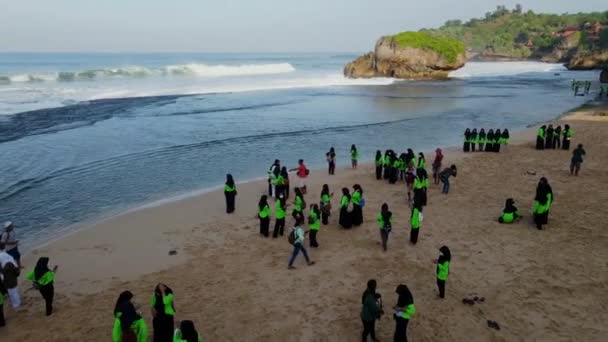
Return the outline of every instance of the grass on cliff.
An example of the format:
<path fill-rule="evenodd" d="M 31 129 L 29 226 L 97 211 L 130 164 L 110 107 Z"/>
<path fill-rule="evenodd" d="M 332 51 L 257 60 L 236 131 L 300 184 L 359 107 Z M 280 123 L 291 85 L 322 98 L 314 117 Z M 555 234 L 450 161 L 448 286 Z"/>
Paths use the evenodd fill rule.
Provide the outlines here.
<path fill-rule="evenodd" d="M 400 47 L 408 47 L 431 50 L 438 53 L 449 62 L 451 63 L 455 62 L 459 54 L 465 54 L 465 47 L 463 43 L 455 39 L 443 36 L 438 36 L 423 32 L 403 32 L 392 36 L 392 38 Z"/>

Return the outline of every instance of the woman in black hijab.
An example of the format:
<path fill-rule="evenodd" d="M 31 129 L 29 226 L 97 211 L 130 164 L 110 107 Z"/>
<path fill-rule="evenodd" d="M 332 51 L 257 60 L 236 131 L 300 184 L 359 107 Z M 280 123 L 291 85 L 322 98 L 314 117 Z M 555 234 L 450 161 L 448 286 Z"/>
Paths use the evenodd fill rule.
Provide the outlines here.
<path fill-rule="evenodd" d="M 129 291 L 124 291 L 119 296 L 114 309 L 114 316 L 115 320 L 113 332 L 113 341 L 120 341 L 124 342 L 129 341 L 147 341 L 147 328 L 143 319 L 137 312 L 132 302 L 133 294 Z"/>
<path fill-rule="evenodd" d="M 268 237 L 269 235 L 270 213 L 270 209 L 269 205 L 267 201 L 267 195 L 262 195 L 259 201 L 258 206 L 258 217 L 260 221 L 260 234 L 264 236 L 264 237 Z"/>
<path fill-rule="evenodd" d="M 485 152 L 491 152 L 493 151 L 494 143 L 494 133 L 492 129 L 490 129 L 487 133 L 486 137 Z"/>
<path fill-rule="evenodd" d="M 29 273 L 26 277 L 29 280 L 33 281 L 35 289 L 38 289 L 44 300 L 46 305 L 46 316 L 51 316 L 53 309 L 54 285 L 55 273 L 57 269 L 57 265 L 51 270 L 48 266 L 49 260 L 48 256 L 39 258 L 35 267 L 34 271 Z"/>
<path fill-rule="evenodd" d="M 494 133 L 494 143 L 493 152 L 500 152 L 500 140 L 502 136 L 500 129 L 496 129 Z"/>
<path fill-rule="evenodd" d="M 478 142 L 478 133 L 476 128 L 474 128 L 471 133 L 470 143 L 471 147 L 471 151 L 474 152 L 476 151 L 476 145 Z"/>
<path fill-rule="evenodd" d="M 546 125 L 542 125 L 538 130 L 537 134 L 536 147 L 537 150 L 544 150 L 544 146 L 545 142 L 544 140 L 546 135 Z"/>
<path fill-rule="evenodd" d="M 153 342 L 173 342 L 175 308 L 173 302 L 173 290 L 164 284 L 158 284 L 155 288 L 152 301 L 153 329 Z"/>
<path fill-rule="evenodd" d="M 367 284 L 367 287 L 362 296 L 362 306 L 361 317 L 363 324 L 362 341 L 367 342 L 367 337 L 370 336 L 373 342 L 377 341 L 375 333 L 375 321 L 380 318 L 382 312 L 380 294 L 376 292 L 377 283 L 374 279 L 370 279 Z"/>
<path fill-rule="evenodd" d="M 362 187 L 358 184 L 353 185 L 353 192 L 351 197 L 351 201 L 353 205 L 353 210 L 351 215 L 351 219 L 353 226 L 360 226 L 363 222 L 363 217 L 362 206 L 361 199 L 362 201 L 363 192 Z"/>
<path fill-rule="evenodd" d="M 549 125 L 546 131 L 545 142 L 545 149 L 550 149 L 554 148 L 552 146 L 554 130 L 552 125 Z"/>
<path fill-rule="evenodd" d="M 351 198 L 350 193 L 348 188 L 343 188 L 342 191 L 343 194 L 341 198 L 340 204 L 339 225 L 346 229 L 352 228 L 351 212 L 348 210 L 351 205 Z"/>
<path fill-rule="evenodd" d="M 175 337 L 176 337 L 175 341 L 196 342 L 200 341 L 199 335 L 195 328 L 194 323 L 190 320 L 184 320 L 180 322 L 180 327 L 175 333 Z"/>
<path fill-rule="evenodd" d="M 396 325 L 395 324 L 394 342 L 407 342 L 407 327 L 412 315 L 416 312 L 413 297 L 410 291 L 406 285 L 401 284 L 397 287 L 396 292 L 399 295 L 397 304 L 394 308 L 395 312 L 394 317 Z"/>
<path fill-rule="evenodd" d="M 375 158 L 376 175 L 376 179 L 379 180 L 383 179 L 382 178 L 382 171 L 384 162 L 381 151 L 379 150 L 377 150 Z"/>
<path fill-rule="evenodd" d="M 471 130 L 468 128 L 467 128 L 464 133 L 464 140 L 463 151 L 465 152 L 469 152 L 470 150 L 471 134 Z"/>
<path fill-rule="evenodd" d="M 542 230 L 542 225 L 548 224 L 548 217 L 551 206 L 554 199 L 552 189 L 545 177 L 542 177 L 539 182 L 536 191 L 536 195 L 534 201 L 534 221 L 536 225 L 538 230 Z"/>
<path fill-rule="evenodd" d="M 285 200 L 289 199 L 290 187 L 289 176 L 288 172 L 287 167 L 282 167 L 280 173 L 280 175 L 282 179 L 283 184 L 282 185 L 282 193 Z M 279 198 L 280 196 L 282 194 L 279 194 Z"/>
<path fill-rule="evenodd" d="M 484 150 L 484 146 L 486 142 L 486 133 L 484 129 L 485 128 L 481 128 L 480 133 L 479 131 L 478 137 L 479 145 L 478 143 L 479 149 L 477 149 L 481 152 L 485 151 Z"/>
<path fill-rule="evenodd" d="M 446 246 L 442 246 L 439 250 L 441 254 L 440 255 L 437 261 L 437 266 L 436 270 L 437 276 L 437 284 L 439 292 L 439 297 L 444 299 L 445 295 L 445 284 L 447 280 L 449 272 L 451 261 L 451 254 L 450 249 Z"/>
<path fill-rule="evenodd" d="M 224 191 L 226 202 L 226 212 L 230 214 L 234 212 L 235 208 L 235 198 L 237 193 L 234 180 L 232 175 L 227 173 L 225 187 L 224 186 Z"/>

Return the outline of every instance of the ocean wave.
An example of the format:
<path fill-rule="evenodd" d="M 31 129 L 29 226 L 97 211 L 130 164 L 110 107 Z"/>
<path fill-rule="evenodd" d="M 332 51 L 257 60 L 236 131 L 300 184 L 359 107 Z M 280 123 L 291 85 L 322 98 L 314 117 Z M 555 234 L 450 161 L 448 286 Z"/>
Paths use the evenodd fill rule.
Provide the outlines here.
<path fill-rule="evenodd" d="M 494 76 L 509 76 L 530 73 L 541 73 L 568 70 L 561 64 L 546 63 L 530 61 L 522 61 L 520 62 L 469 62 L 461 69 L 451 72 L 448 76 L 455 78 L 493 77 Z"/>

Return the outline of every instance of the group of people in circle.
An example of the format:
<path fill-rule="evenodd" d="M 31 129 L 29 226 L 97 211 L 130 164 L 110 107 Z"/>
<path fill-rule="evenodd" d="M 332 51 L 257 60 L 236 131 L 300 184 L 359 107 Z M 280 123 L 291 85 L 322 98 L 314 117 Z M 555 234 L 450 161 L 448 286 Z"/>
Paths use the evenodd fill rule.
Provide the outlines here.
<path fill-rule="evenodd" d="M 467 128 L 464 133 L 464 137 L 463 152 L 475 152 L 476 150 L 482 152 L 500 152 L 501 145 L 507 145 L 509 142 L 510 136 L 508 128 L 502 130 L 498 129 L 494 130 L 490 128 L 487 133 L 483 127 L 478 132 L 476 128 L 473 129 Z"/>

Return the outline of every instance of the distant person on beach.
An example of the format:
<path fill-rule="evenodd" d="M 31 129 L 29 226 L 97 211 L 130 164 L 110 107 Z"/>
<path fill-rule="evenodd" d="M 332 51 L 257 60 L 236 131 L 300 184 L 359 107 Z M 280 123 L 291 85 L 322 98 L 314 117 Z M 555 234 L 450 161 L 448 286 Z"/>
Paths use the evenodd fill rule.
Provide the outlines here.
<path fill-rule="evenodd" d="M 308 232 L 303 229 L 299 224 L 296 224 L 291 233 L 294 237 L 294 241 L 293 245 L 294 247 L 293 252 L 288 265 L 288 269 L 295 269 L 293 264 L 297 256 L 301 251 L 304 256 L 306 261 L 309 266 L 314 264 L 314 262 L 310 260 L 307 252 L 304 246 L 304 242 L 305 236 Z"/>
<path fill-rule="evenodd" d="M 351 157 L 351 165 L 353 169 L 357 169 L 357 166 L 359 157 L 359 153 L 357 149 L 355 144 L 354 143 L 351 147 L 350 153 Z"/>
<path fill-rule="evenodd" d="M 407 328 L 410 320 L 416 312 L 413 297 L 409 289 L 406 285 L 401 284 L 397 287 L 396 292 L 398 295 L 398 301 L 394 308 L 395 329 L 394 336 L 394 342 L 407 342 Z"/>
<path fill-rule="evenodd" d="M 501 216 L 498 218 L 498 222 L 502 224 L 503 223 L 508 224 L 512 223 L 521 219 L 522 217 L 518 209 L 514 204 L 515 204 L 514 199 L 510 198 L 506 200 L 505 207 L 502 212 Z"/>
<path fill-rule="evenodd" d="M 443 157 L 442 150 L 438 147 L 435 152 L 436 152 L 435 158 L 432 165 L 432 169 L 434 181 L 434 184 L 439 184 L 439 174 L 441 170 Z M 482 147 L 479 148 L 482 149 Z"/>
<path fill-rule="evenodd" d="M 283 236 L 284 232 L 286 212 L 286 205 L 285 198 L 281 196 L 277 200 L 275 204 L 275 225 L 273 231 L 273 238 L 277 238 L 279 235 Z"/>
<path fill-rule="evenodd" d="M 509 131 L 508 129 L 504 129 L 502 133 L 501 140 L 501 142 L 500 143 L 504 145 L 508 145 L 510 137 Z"/>
<path fill-rule="evenodd" d="M 412 200 L 412 193 L 414 189 L 414 187 L 416 171 L 413 165 L 413 161 L 410 161 L 409 165 L 406 170 L 406 185 L 408 200 L 408 204 L 409 206 Z"/>
<path fill-rule="evenodd" d="M 391 162 L 390 160 L 391 158 L 391 150 L 386 150 L 383 159 L 383 178 L 384 180 L 388 180 L 389 176 L 389 170 Z"/>
<path fill-rule="evenodd" d="M 476 128 L 474 128 L 471 133 L 471 137 L 470 141 L 471 145 L 471 151 L 474 152 L 476 151 L 476 145 L 478 144 L 479 140 L 479 136 Z"/>
<path fill-rule="evenodd" d="M 329 218 L 331 214 L 331 197 L 333 197 L 333 193 L 330 193 L 329 186 L 325 183 L 322 188 L 320 204 L 321 204 L 320 208 L 322 221 L 323 225 L 327 225 L 328 223 Z"/>
<path fill-rule="evenodd" d="M 18 267 L 22 268 L 21 261 L 21 255 L 19 249 L 19 241 L 16 234 L 14 225 L 12 221 L 8 221 L 4 223 L 3 231 L 0 235 L 0 243 L 4 243 L 6 247 L 6 252 L 14 258 L 17 263 Z"/>
<path fill-rule="evenodd" d="M 534 201 L 534 221 L 538 230 L 542 230 L 544 228 L 542 226 L 548 224 L 548 217 L 551 206 L 554 199 L 552 189 L 545 177 L 542 177 L 539 182 L 536 191 L 536 195 Z"/>
<path fill-rule="evenodd" d="M 542 125 L 538 130 L 537 134 L 536 147 L 537 150 L 544 150 L 545 142 L 546 130 L 546 126 L 544 125 Z"/>
<path fill-rule="evenodd" d="M 376 292 L 377 282 L 373 279 L 367 281 L 367 287 L 362 296 L 362 308 L 360 316 L 363 323 L 362 341 L 367 342 L 368 335 L 374 342 L 380 341 L 376 338 L 375 331 L 375 323 L 381 316 L 383 314 L 381 302 L 381 295 Z"/>
<path fill-rule="evenodd" d="M 554 130 L 552 145 L 552 148 L 556 149 L 560 149 L 561 147 L 561 137 L 562 129 L 560 125 L 558 125 Z"/>
<path fill-rule="evenodd" d="M 274 185 L 276 190 L 276 194 L 275 198 L 277 199 L 280 197 L 286 197 L 285 195 L 287 190 L 286 187 L 286 183 L 285 179 L 283 175 L 283 170 L 284 168 L 287 173 L 286 167 L 283 167 L 279 172 L 279 173 L 274 180 Z"/>
<path fill-rule="evenodd" d="M 353 185 L 353 191 L 352 195 L 351 200 L 353 206 L 352 217 L 351 219 L 353 226 L 360 226 L 363 222 L 362 202 L 363 188 L 358 184 Z"/>
<path fill-rule="evenodd" d="M 281 180 L 282 189 L 285 200 L 289 199 L 290 191 L 290 184 L 288 171 L 286 167 L 282 167 L 279 176 Z"/>
<path fill-rule="evenodd" d="M 32 280 L 35 289 L 38 289 L 44 300 L 46 305 L 46 316 L 50 316 L 53 311 L 54 285 L 55 274 L 57 270 L 58 266 L 54 266 L 52 270 L 48 267 L 49 257 L 40 257 L 38 260 L 34 270 L 27 274 L 25 279 Z"/>
<path fill-rule="evenodd" d="M 469 152 L 470 150 L 471 135 L 471 131 L 470 128 L 467 128 L 464 133 L 464 138 L 463 151 L 465 152 Z"/>
<path fill-rule="evenodd" d="M 299 187 L 300 191 L 304 194 L 306 194 L 307 190 L 306 182 L 307 176 L 308 178 L 309 171 L 304 163 L 304 159 L 300 159 L 298 162 L 298 166 L 296 168 L 289 170 L 292 171 L 297 171 L 296 174 L 298 176 L 299 180 Z"/>
<path fill-rule="evenodd" d="M 449 272 L 450 265 L 451 261 L 451 254 L 450 249 L 446 246 L 442 246 L 439 250 L 441 254 L 440 255 L 437 261 L 436 273 L 437 275 L 437 284 L 440 298 L 445 298 L 445 287 Z"/>
<path fill-rule="evenodd" d="M 294 188 L 294 192 L 295 196 L 294 201 L 294 208 L 292 212 L 292 216 L 296 222 L 296 224 L 300 225 L 304 224 L 304 208 L 306 207 L 306 203 L 304 199 L 303 194 L 300 190 L 299 188 Z"/>
<path fill-rule="evenodd" d="M 426 162 L 424 154 L 421 152 L 419 152 L 418 157 L 416 169 L 425 169 L 426 167 Z"/>
<path fill-rule="evenodd" d="M 181 320 L 179 328 L 175 330 L 173 337 L 173 342 L 201 342 L 202 340 L 199 334 L 195 328 L 194 323 L 190 320 Z"/>
<path fill-rule="evenodd" d="M 317 239 L 317 235 L 320 229 L 320 215 L 321 217 L 319 206 L 316 204 L 311 204 L 309 213 L 308 224 L 310 230 L 309 237 L 309 243 L 311 248 L 318 248 L 319 246 Z"/>
<path fill-rule="evenodd" d="M 336 160 L 336 155 L 334 147 L 331 147 L 329 151 L 329 152 L 326 153 L 326 159 L 328 163 L 328 173 L 329 175 L 333 175 L 335 174 Z"/>
<path fill-rule="evenodd" d="M 119 295 L 114 310 L 114 324 L 112 336 L 112 342 L 148 342 L 148 335 L 147 326 L 143 318 L 136 311 L 134 304 L 132 303 L 133 295 L 130 291 L 124 291 Z"/>
<path fill-rule="evenodd" d="M 583 157 L 586 153 L 586 152 L 583 148 L 583 144 L 579 144 L 575 150 L 573 150 L 571 162 L 570 167 L 570 174 L 573 175 L 578 176 L 579 170 L 580 172 L 581 165 L 583 162 Z"/>
<path fill-rule="evenodd" d="M 422 210 L 422 205 L 418 202 L 414 202 L 411 212 L 410 223 L 411 223 L 410 238 L 410 243 L 414 245 L 417 243 L 421 224 L 423 219 Z"/>
<path fill-rule="evenodd" d="M 407 165 L 406 158 L 407 160 L 407 156 L 405 153 L 401 153 L 399 156 L 399 165 L 398 169 L 399 175 L 399 179 L 400 181 L 404 181 L 406 176 Z"/>
<path fill-rule="evenodd" d="M 485 152 L 491 152 L 493 151 L 494 143 L 494 133 L 493 129 L 491 129 L 487 132 L 485 142 Z"/>
<path fill-rule="evenodd" d="M 259 201 L 258 206 L 258 217 L 260 221 L 260 235 L 264 235 L 262 236 L 267 237 L 269 236 L 270 212 L 270 208 L 267 200 L 267 195 L 262 195 Z"/>
<path fill-rule="evenodd" d="M 399 174 L 399 168 L 401 164 L 399 159 L 397 158 L 395 154 L 391 154 L 391 163 L 389 173 L 389 184 L 396 184 Z"/>
<path fill-rule="evenodd" d="M 453 163 L 449 168 L 445 168 L 439 175 L 440 180 L 443 184 L 443 188 L 442 193 L 444 194 L 448 194 L 450 189 L 450 185 L 449 178 L 452 176 L 456 177 L 457 175 L 457 169 L 456 167 Z"/>
<path fill-rule="evenodd" d="M 226 202 L 226 212 L 229 214 L 234 212 L 235 208 L 235 198 L 237 194 L 237 193 L 234 180 L 232 175 L 229 173 L 226 177 L 226 181 L 224 189 L 224 191 Z"/>
<path fill-rule="evenodd" d="M 496 153 L 500 152 L 501 143 L 502 133 L 500 129 L 496 129 L 494 132 L 494 145 L 493 152 L 497 152 Z"/>
<path fill-rule="evenodd" d="M 479 140 L 478 147 L 478 151 L 482 152 L 484 151 L 484 147 L 486 140 L 486 133 L 484 129 L 482 128 L 479 133 L 478 136 L 478 142 Z"/>
<path fill-rule="evenodd" d="M 268 174 L 268 196 L 271 197 L 276 197 L 275 190 L 274 180 L 278 175 L 280 171 L 280 162 L 277 158 L 269 169 Z"/>
<path fill-rule="evenodd" d="M 552 149 L 553 136 L 554 130 L 552 125 L 550 124 L 547 129 L 546 131 L 545 142 L 545 149 Z"/>
<path fill-rule="evenodd" d="M 387 245 L 390 233 L 392 229 L 392 224 L 393 216 L 391 211 L 389 211 L 388 203 L 384 203 L 381 207 L 381 211 L 377 217 L 377 221 L 379 225 L 382 247 L 384 251 L 387 251 Z"/>
<path fill-rule="evenodd" d="M 571 139 L 573 135 L 573 131 L 567 123 L 564 128 L 563 133 L 562 149 L 564 150 L 568 150 L 570 149 L 570 145 Z"/>
<path fill-rule="evenodd" d="M 427 196 L 428 184 L 429 182 L 427 173 L 424 168 L 420 168 L 416 170 L 416 174 L 413 187 L 414 193 L 414 202 L 419 202 L 422 208 L 427 205 Z"/>
<path fill-rule="evenodd" d="M 18 286 L 18 278 L 20 274 L 20 269 L 15 259 L 10 255 L 6 251 L 6 246 L 2 243 L 0 243 L 0 276 L 3 280 L 4 288 L 8 294 L 11 305 L 13 309 L 17 309 L 21 306 L 21 301 Z"/>
<path fill-rule="evenodd" d="M 340 207 L 339 224 L 344 228 L 348 229 L 352 227 L 352 221 L 351 217 L 352 209 L 351 196 L 348 188 L 342 188 L 342 195 L 340 203 Z"/>
<path fill-rule="evenodd" d="M 377 180 L 381 180 L 382 178 L 382 170 L 384 162 L 382 154 L 380 150 L 377 150 L 375 158 L 375 162 L 376 178 Z"/>
<path fill-rule="evenodd" d="M 153 319 L 153 342 L 169 342 L 173 341 L 174 329 L 174 318 L 175 312 L 173 290 L 164 284 L 159 283 L 154 290 L 151 300 L 151 311 Z"/>

